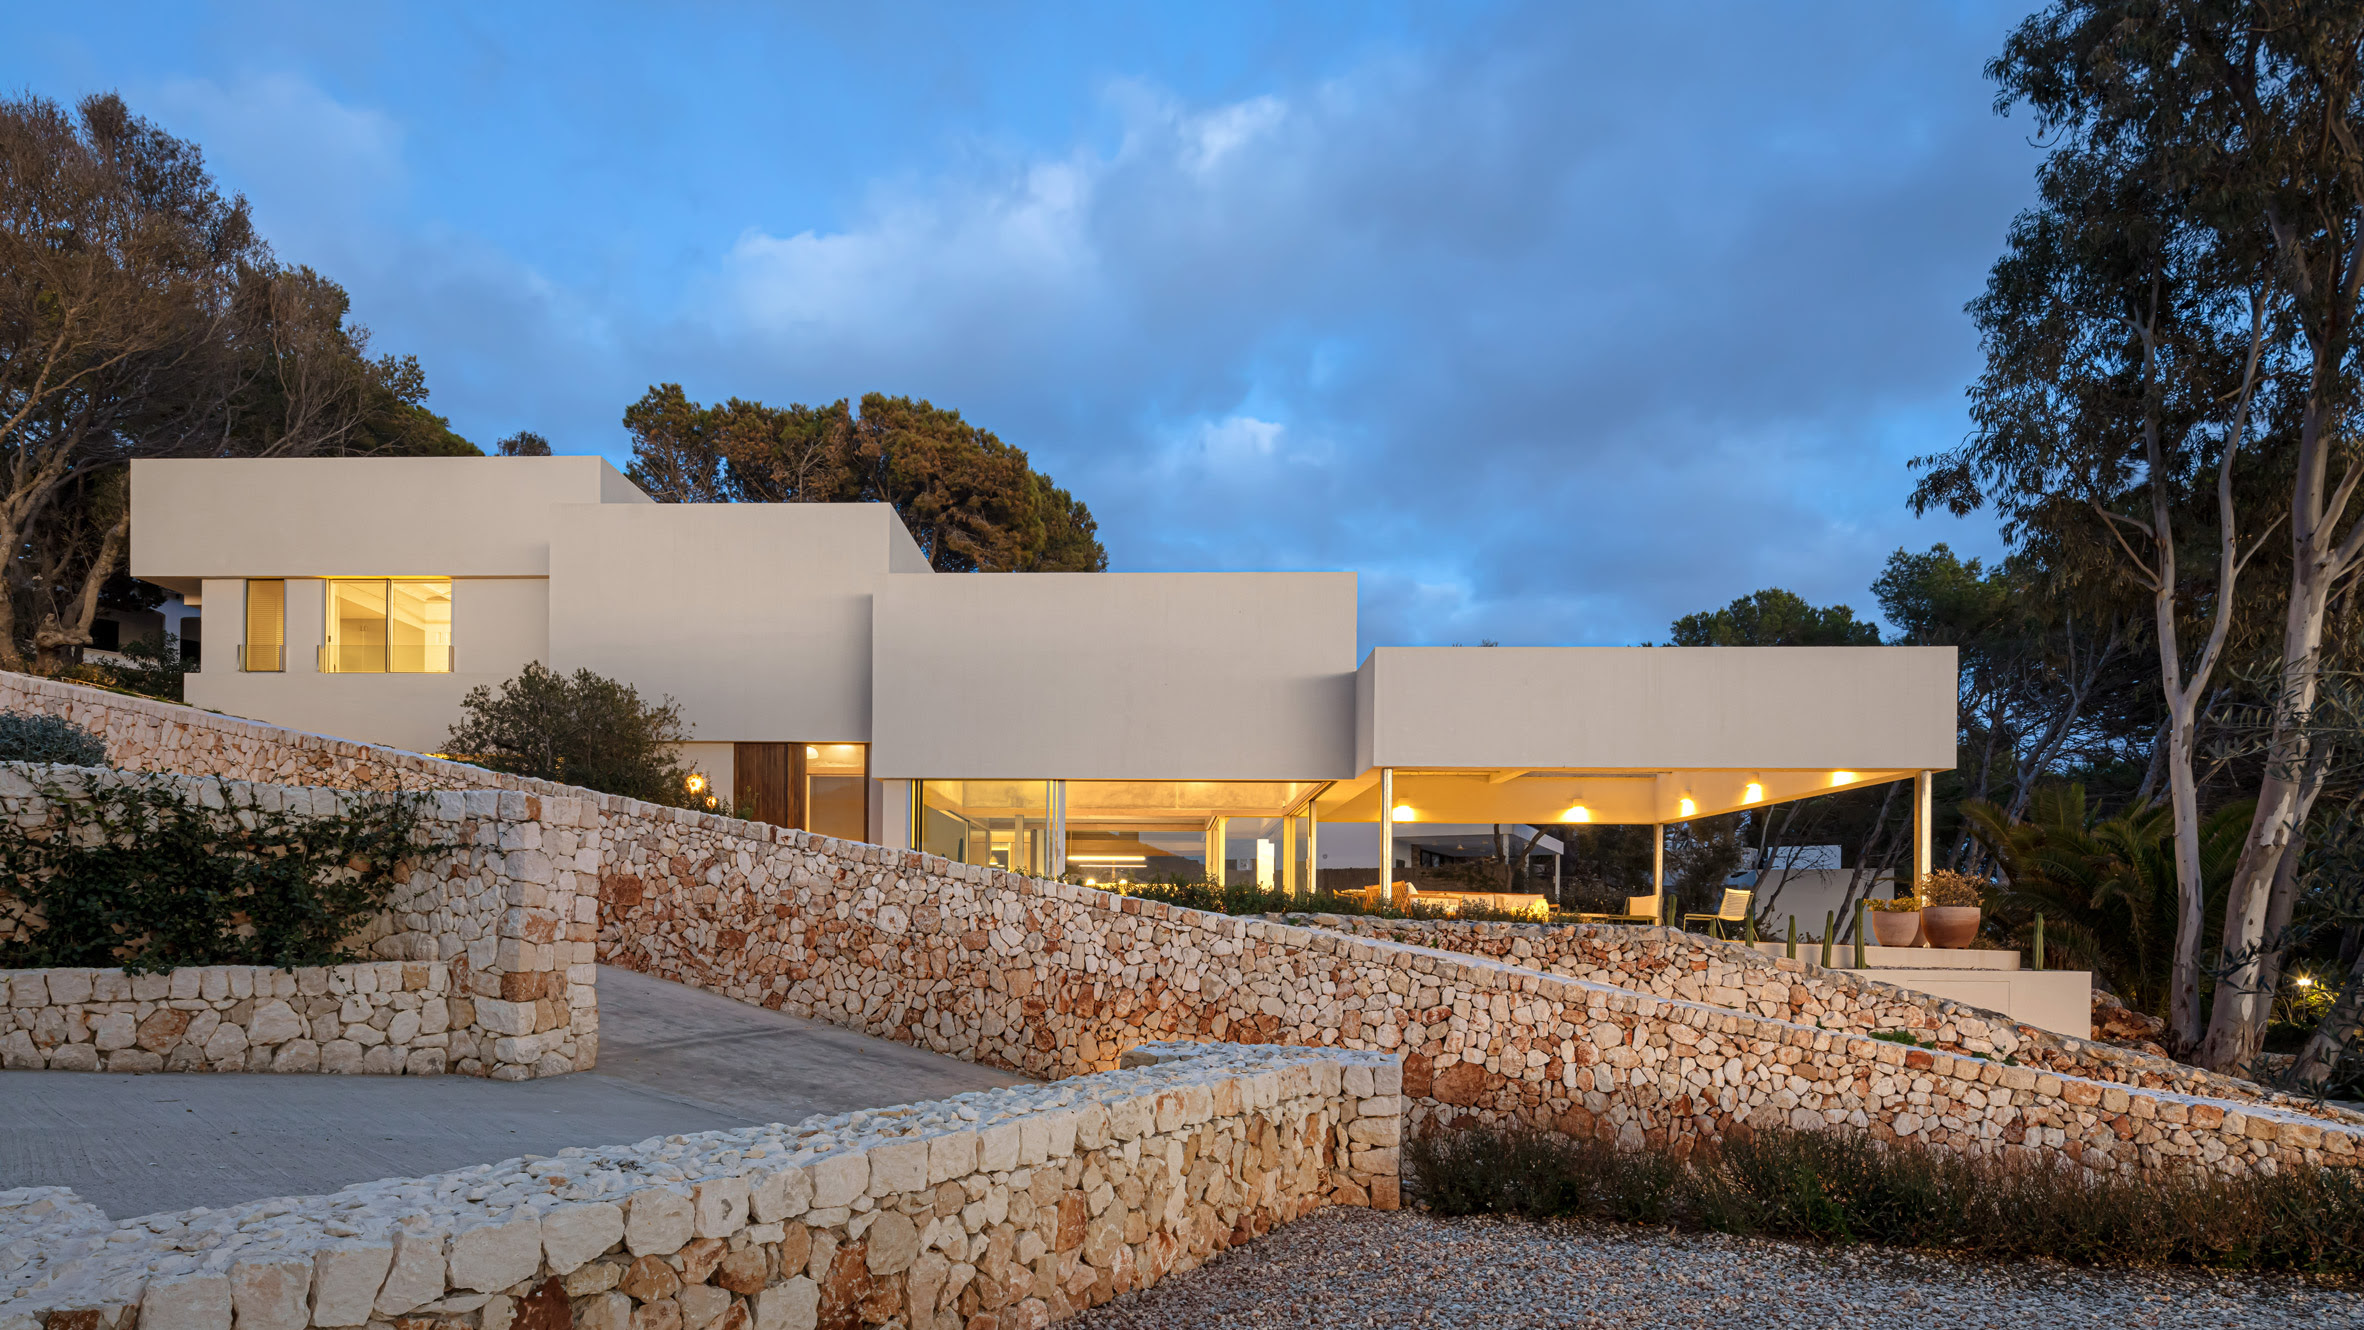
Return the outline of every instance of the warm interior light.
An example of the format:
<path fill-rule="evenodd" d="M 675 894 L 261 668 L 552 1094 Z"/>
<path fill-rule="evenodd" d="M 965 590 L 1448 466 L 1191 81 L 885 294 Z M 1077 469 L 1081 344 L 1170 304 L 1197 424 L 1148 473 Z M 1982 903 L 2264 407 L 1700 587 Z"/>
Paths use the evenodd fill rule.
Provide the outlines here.
<path fill-rule="evenodd" d="M 1763 797 L 1763 788 L 1761 784 L 1756 782 L 1751 782 L 1745 786 L 1742 802 L 1749 803 L 1760 801 Z"/>
<path fill-rule="evenodd" d="M 1411 806 L 1407 804 L 1398 804 L 1393 811 L 1392 820 L 1398 822 L 1409 822 L 1414 820 L 1414 812 Z"/>
<path fill-rule="evenodd" d="M 1678 800 L 1678 811 L 1681 816 L 1686 818 L 1696 815 L 1697 805 L 1694 799 L 1688 796 L 1684 796 Z"/>
<path fill-rule="evenodd" d="M 1071 854 L 1065 857 L 1072 863 L 1083 863 L 1140 866 L 1145 866 L 1146 855 L 1098 854 Z"/>
<path fill-rule="evenodd" d="M 1850 771 L 1833 771 L 1830 783 L 1834 785 L 1842 785 L 1852 783 L 1858 779 L 1857 773 Z"/>
<path fill-rule="evenodd" d="M 808 759 L 818 758 L 819 754 L 816 746 L 808 745 L 806 751 L 806 755 Z"/>

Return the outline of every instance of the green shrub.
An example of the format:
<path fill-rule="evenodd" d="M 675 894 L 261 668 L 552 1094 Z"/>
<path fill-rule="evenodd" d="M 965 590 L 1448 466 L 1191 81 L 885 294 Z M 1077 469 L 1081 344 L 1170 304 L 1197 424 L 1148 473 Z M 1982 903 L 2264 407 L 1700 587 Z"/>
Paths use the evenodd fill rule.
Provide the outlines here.
<path fill-rule="evenodd" d="M 537 662 L 530 662 L 496 691 L 479 685 L 463 698 L 464 720 L 450 729 L 446 750 L 458 759 L 501 771 L 672 806 L 694 806 L 686 781 L 691 773 L 675 757 L 676 747 L 690 737 L 672 698 L 653 703 L 642 699 L 634 687 L 580 668 L 571 676 L 558 674 Z"/>
<path fill-rule="evenodd" d="M 0 761 L 30 762 L 85 767 L 107 767 L 107 748 L 102 736 L 63 718 L 44 714 L 0 712 Z"/>
<path fill-rule="evenodd" d="M 2085 1265 L 2171 1264 L 2304 1273 L 2347 1280 L 2364 1277 L 2364 1180 L 2351 1169 L 2287 1168 L 2271 1176 L 2232 1178 L 2178 1174 L 2088 1175 L 2027 1162 L 1969 1158 L 1919 1146 L 1881 1146 L 1862 1134 L 1761 1129 L 1679 1162 L 1657 1152 L 1629 1151 L 1531 1129 L 1483 1127 L 1429 1133 L 1407 1142 L 1404 1159 L 1422 1201 L 1443 1214 L 1496 1213 L 1669 1224 L 1736 1234 L 1901 1246 L 2012 1260 L 2047 1257 Z"/>
<path fill-rule="evenodd" d="M 249 801 L 211 808 L 165 779 L 106 784 L 85 793 L 44 784 L 54 816 L 42 827 L 0 821 L 0 935 L 17 935 L 0 946 L 0 967 L 121 966 L 132 973 L 220 963 L 288 967 L 348 962 L 344 941 L 377 914 L 406 872 L 405 861 L 428 848 L 420 794 L 357 794 L 341 814 L 297 818 Z"/>

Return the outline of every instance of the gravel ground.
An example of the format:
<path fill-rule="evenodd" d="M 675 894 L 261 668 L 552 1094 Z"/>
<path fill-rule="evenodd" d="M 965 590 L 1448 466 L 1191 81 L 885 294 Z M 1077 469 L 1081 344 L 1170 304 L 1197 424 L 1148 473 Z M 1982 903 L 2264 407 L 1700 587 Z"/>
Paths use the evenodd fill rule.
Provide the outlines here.
<path fill-rule="evenodd" d="M 1997 1265 L 1862 1248 L 1839 1249 L 1612 1225 L 1463 1218 L 1333 1207 L 1142 1293 L 1117 1299 L 1069 1323 L 1079 1330 L 1215 1330 L 1219 1327 L 1714 1327 L 1718 1330 L 1815 1327 L 2026 1330 L 2030 1327 L 2355 1327 L 2364 1324 L 2364 1295 L 2281 1277 L 2235 1277 L 2179 1271 L 2095 1271 L 2048 1264 Z"/>

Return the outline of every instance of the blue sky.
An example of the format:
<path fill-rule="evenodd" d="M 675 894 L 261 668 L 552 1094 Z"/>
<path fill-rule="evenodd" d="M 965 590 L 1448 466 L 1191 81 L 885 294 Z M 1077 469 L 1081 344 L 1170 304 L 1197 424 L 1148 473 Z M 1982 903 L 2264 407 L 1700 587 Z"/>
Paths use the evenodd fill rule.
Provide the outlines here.
<path fill-rule="evenodd" d="M 1361 573 L 1364 642 L 1622 643 L 1664 637 L 1669 619 L 1771 584 L 1872 612 L 1867 585 L 1898 546 L 1996 551 L 1992 522 L 1911 517 L 1905 460 L 1958 440 L 1978 349 L 1965 315 L 2037 163 L 2026 118 L 1997 118 L 1981 70 L 2022 8 L 1968 3 L 1233 5 L 158 5 L 14 7 L 0 14 L 0 86 L 68 100 L 107 88 L 206 152 L 220 180 L 247 195 L 278 253 L 342 281 L 379 349 L 420 356 L 439 411 L 480 444 L 529 427 L 565 451 L 625 457 L 620 411 L 655 381 L 681 381 L 695 398 L 820 402 L 874 390 L 928 397 L 997 432 L 1092 506 L 1117 570 L 1348 569 Z"/>

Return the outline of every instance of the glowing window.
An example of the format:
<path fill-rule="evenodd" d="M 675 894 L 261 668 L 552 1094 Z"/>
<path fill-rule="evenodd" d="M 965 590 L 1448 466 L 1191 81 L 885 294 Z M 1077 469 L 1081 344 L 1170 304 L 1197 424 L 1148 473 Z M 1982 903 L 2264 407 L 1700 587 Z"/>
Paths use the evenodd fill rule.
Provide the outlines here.
<path fill-rule="evenodd" d="M 241 669 L 251 672 L 280 672 L 285 670 L 285 582 L 277 579 L 246 581 L 245 640 L 239 653 Z"/>
<path fill-rule="evenodd" d="M 322 654 L 322 671 L 336 673 L 448 673 L 452 667 L 452 593 L 449 579 L 333 579 L 327 582 L 326 644 Z"/>

